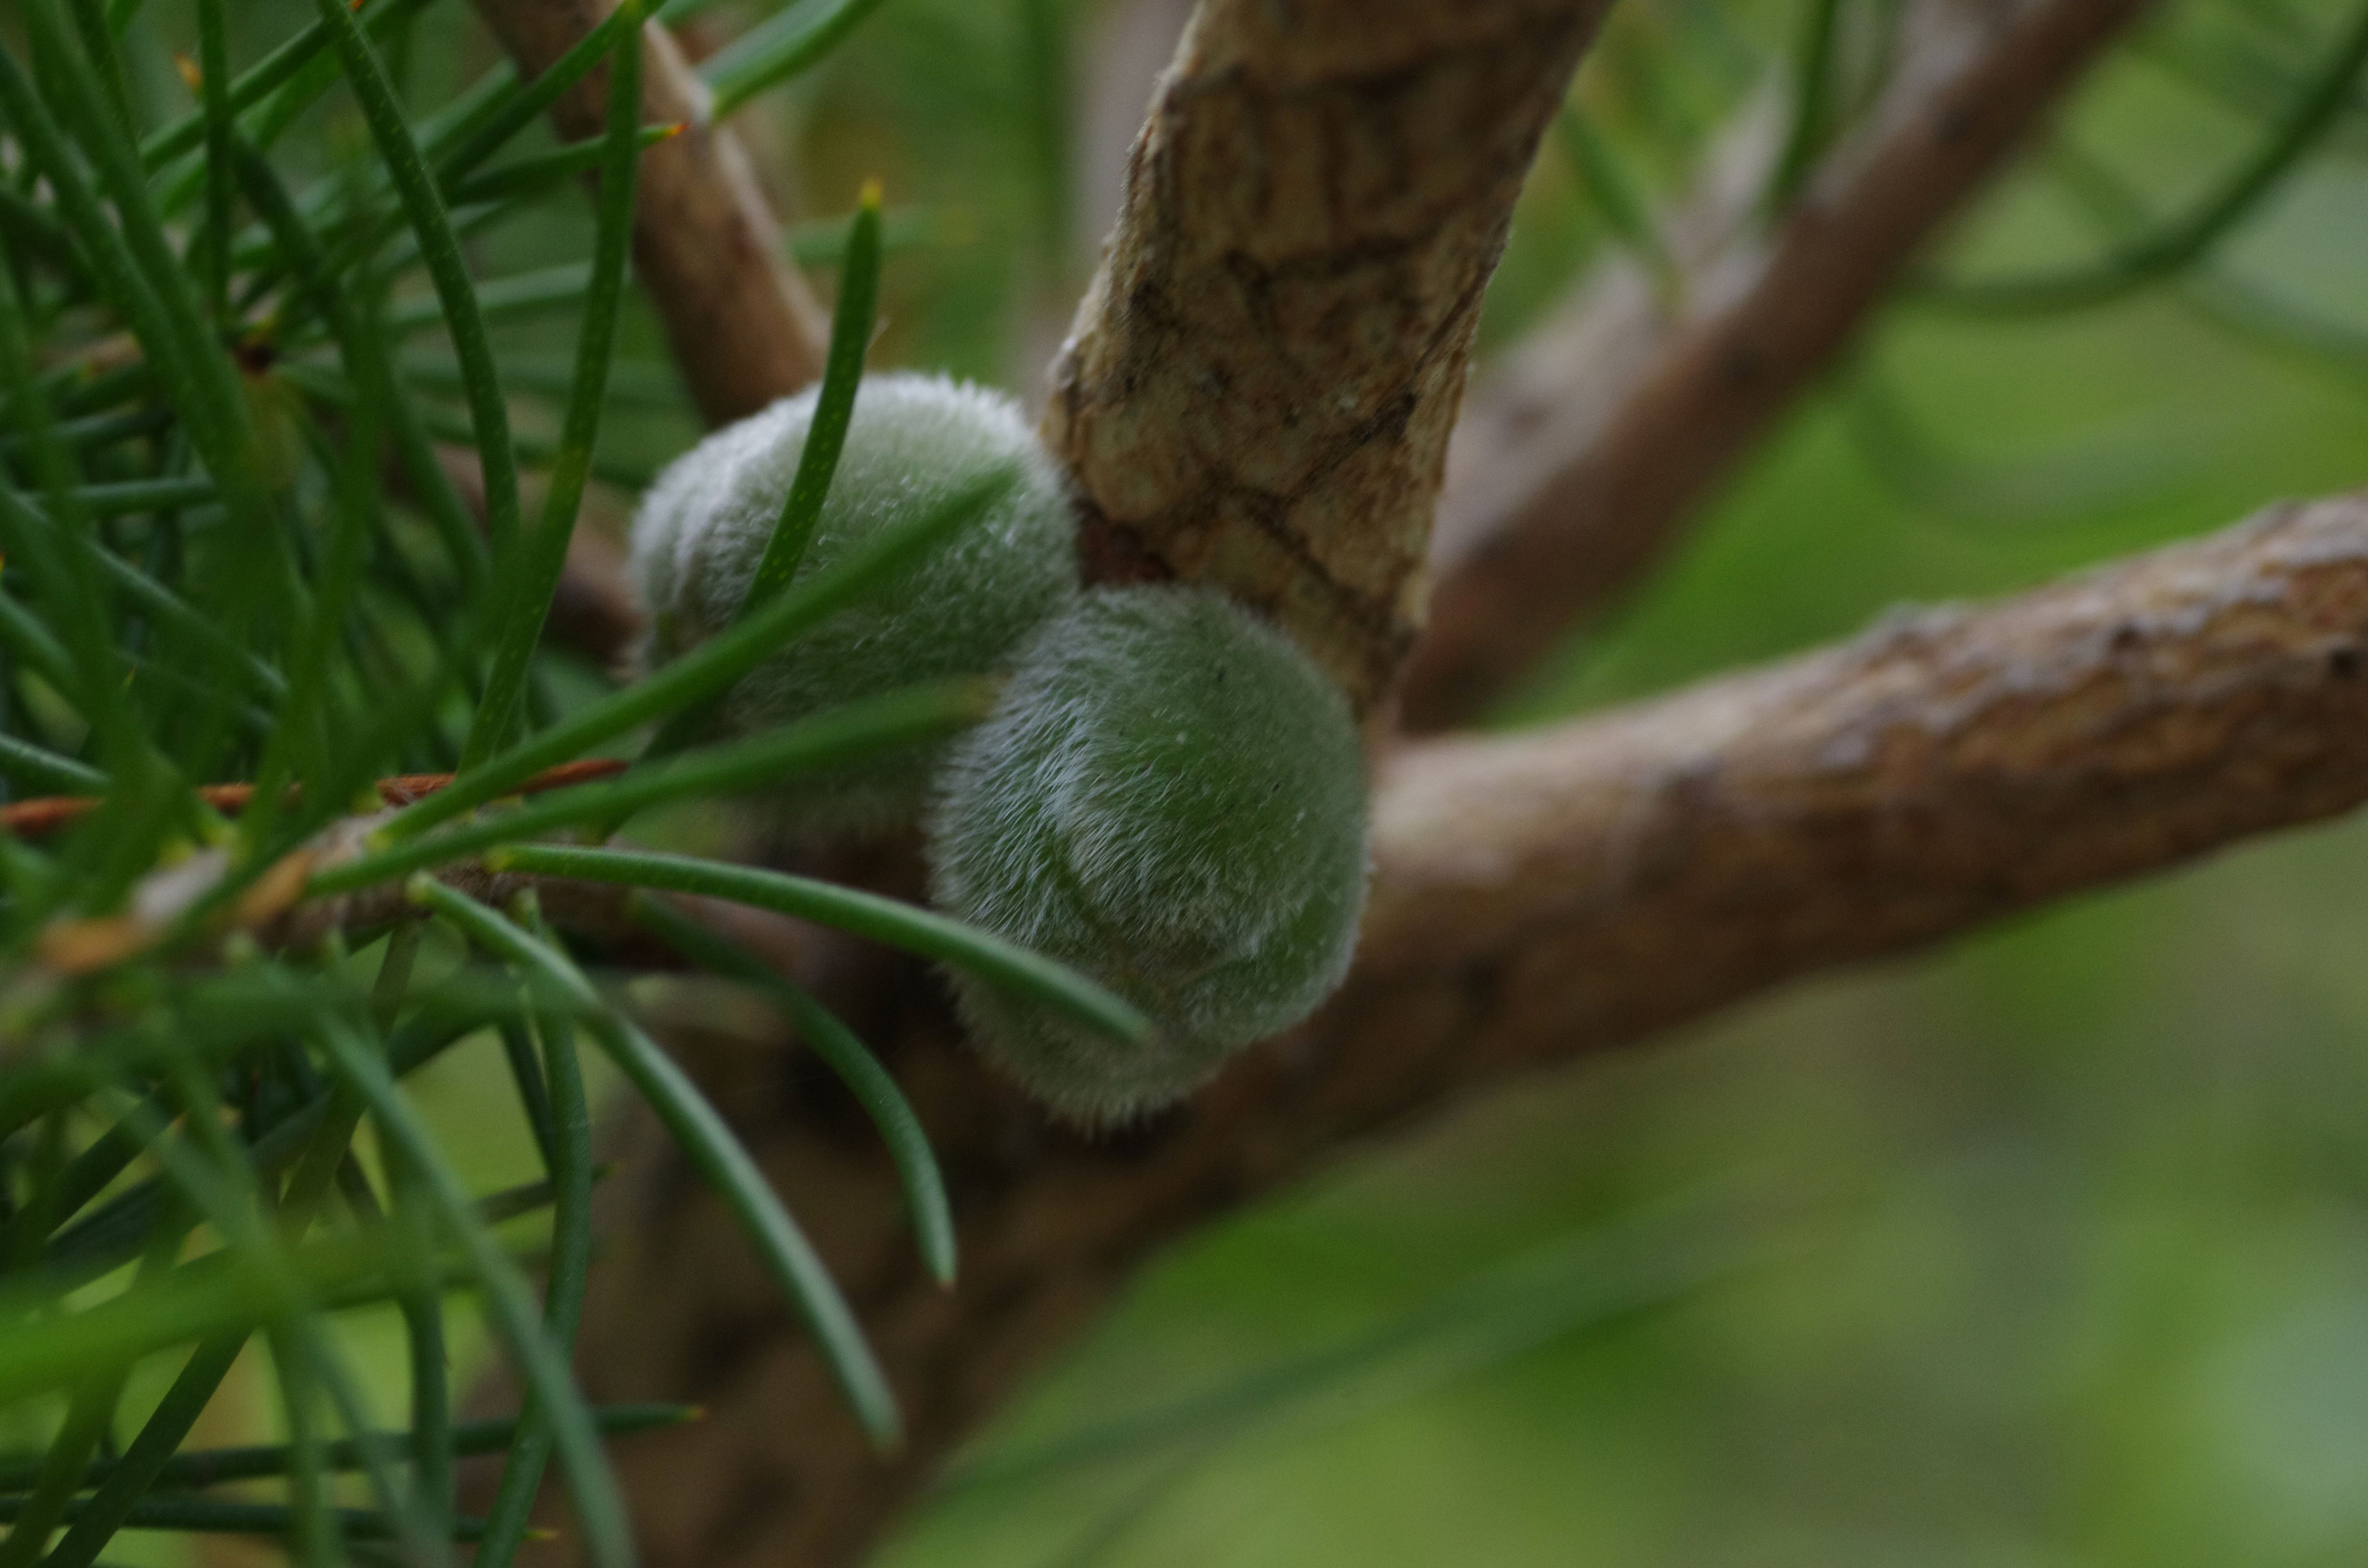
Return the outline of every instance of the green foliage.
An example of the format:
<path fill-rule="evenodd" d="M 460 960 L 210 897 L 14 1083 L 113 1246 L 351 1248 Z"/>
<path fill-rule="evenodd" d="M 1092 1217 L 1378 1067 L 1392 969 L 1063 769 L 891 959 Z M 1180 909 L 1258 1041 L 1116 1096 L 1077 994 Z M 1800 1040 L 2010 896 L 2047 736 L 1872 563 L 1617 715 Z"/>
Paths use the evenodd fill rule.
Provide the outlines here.
<path fill-rule="evenodd" d="M 814 1335 L 873 1440 L 893 1442 L 900 1418 L 869 1347 L 821 1262 L 720 1117 L 523 902 L 496 911 L 419 874 L 556 835 L 602 837 L 635 813 L 917 755 L 978 719 L 994 692 L 914 664 L 722 745 L 664 746 L 603 781 L 509 801 L 535 773 L 697 723 L 740 678 L 875 608 L 917 561 L 973 561 L 968 536 L 1001 537 L 1019 472 L 1008 454 L 866 512 L 860 539 L 832 531 L 841 453 L 818 441 L 796 487 L 816 547 L 732 625 L 650 679 L 616 690 L 542 640 L 573 535 L 607 476 L 647 472 L 609 449 L 681 417 L 671 377 L 620 356 L 651 334 L 630 277 L 639 157 L 673 129 L 637 124 L 642 6 L 629 1 L 539 79 L 460 69 L 484 43 L 453 0 L 230 6 L 220 0 L 36 0 L 0 25 L 0 1568 L 91 1568 L 127 1529 L 275 1537 L 308 1563 L 388 1549 L 416 1563 L 512 1562 L 547 1464 L 564 1479 L 589 1560 L 625 1568 L 633 1544 L 602 1436 L 652 1424 L 648 1410 L 589 1407 L 567 1370 L 591 1258 L 588 1040 L 680 1141 Z M 925 911 L 798 878 L 741 887 L 729 865 L 576 846 L 586 878 L 707 886 L 971 963 L 1106 1030 L 1140 1029 L 1130 1007 L 1049 961 Z M 416 1097 L 420 1070 L 494 1039 L 540 1173 L 523 1187 L 479 1197 Z M 951 1205 L 912 1109 L 859 1041 L 801 991 L 776 982 L 768 994 L 869 1108 L 909 1186 L 924 1261 L 951 1278 Z M 720 63 L 735 101 L 815 65 L 871 8 L 809 1 L 757 28 Z M 888 239 L 875 199 L 854 222 L 805 227 L 796 247 L 846 262 L 834 406 L 851 401 Z M 280 1441 L 229 1451 L 195 1449 L 192 1437 L 252 1346 L 269 1362 Z M 451 1378 L 479 1322 L 526 1395 L 515 1419 L 456 1424 Z M 614 90 L 604 132 L 578 148 L 535 144 L 557 96 L 598 70 Z M 350 1315 L 382 1309 L 399 1324 L 402 1418 L 379 1411 Z M 752 960 L 643 895 L 618 898 L 689 959 L 746 980 Z M 848 472 L 876 488 L 934 445 L 866 442 L 858 420 Z M 455 1459 L 493 1452 L 505 1468 L 484 1517 L 457 1512 Z M 375 779 L 451 770 L 450 787 L 370 824 Z M 356 899 L 324 926 L 280 918 L 304 895 Z M 146 67 L 185 49 L 195 77 L 176 97 Z M 450 92 L 422 92 L 420 61 L 440 61 Z M 528 236 L 528 265 L 484 276 Z"/>
<path fill-rule="evenodd" d="M 0 9 L 0 790 L 96 801 L 54 831 L 0 835 L 0 1568 L 138 1559 L 129 1529 L 283 1540 L 294 1556 L 511 1562 L 553 1465 L 575 1500 L 571 1530 L 598 1561 L 630 1550 L 598 1439 L 650 1414 L 588 1408 L 564 1375 L 591 1235 L 585 1137 L 604 1060 L 646 1095 L 749 1239 L 875 1436 L 896 1424 L 869 1353 L 793 1219 L 747 1167 L 729 1131 L 636 1029 L 631 994 L 587 983 L 604 952 L 572 954 L 530 908 L 400 892 L 421 870 L 489 856 L 620 889 L 619 908 L 700 966 L 779 1007 L 848 1087 L 897 1165 L 923 1264 L 941 1279 L 956 1263 L 946 1178 L 888 1066 L 811 998 L 694 926 L 656 891 L 687 888 L 842 926 L 968 966 L 973 1006 L 1085 1058 L 1133 1063 L 1182 1040 L 1175 973 L 1068 972 L 988 930 L 827 884 L 688 857 L 574 843 L 634 813 L 876 767 L 908 801 L 933 749 L 976 720 L 994 697 L 899 656 L 871 686 L 841 673 L 791 721 L 697 744 L 726 694 L 766 666 L 804 663 L 904 574 L 929 575 L 1019 497 L 1006 462 L 901 504 L 857 545 L 827 546 L 841 466 L 825 440 L 794 443 L 768 509 L 746 535 L 780 572 L 700 644 L 624 688 L 540 639 L 577 503 L 598 517 L 689 443 L 693 423 L 634 291 L 622 224 L 636 153 L 670 132 L 620 114 L 591 142 L 559 147 L 542 128 L 552 102 L 592 72 L 632 69 L 630 7 L 531 84 L 497 57 L 460 0 L 32 0 Z M 1406 1296 L 1406 1316 L 1081 1441 L 1160 1468 L 1078 1559 L 1119 1552 L 1224 1446 L 1370 1378 L 1486 1367 L 1523 1355 L 1519 1413 L 1449 1453 L 1416 1447 L 1404 1493 L 1474 1494 L 1535 1458 L 1506 1427 L 1571 1432 L 1537 1494 L 1596 1499 L 1603 1519 L 1651 1511 L 1633 1466 L 1727 1474 L 1737 1429 L 1754 1452 L 1816 1454 L 1820 1475 L 1867 1464 L 1859 1451 L 1946 1449 L 1953 1499 L 2022 1429 L 1936 1417 L 1924 1393 L 1852 1448 L 1820 1437 L 1838 1389 L 1881 1382 L 1901 1344 L 1943 1368 L 1983 1368 L 1981 1398 L 2010 1382 L 1994 1346 L 2027 1301 L 1987 1256 L 1928 1279 L 1896 1257 L 1998 1226 L 2001 1246 L 2021 1208 L 1929 1174 L 1883 1175 L 1914 1211 L 1857 1244 L 1863 1290 L 1746 1293 L 1694 1337 L 1636 1351 L 1612 1321 L 1700 1282 L 1681 1242 L 1577 1250 L 1452 1290 L 1432 1277 L 1472 1266 L 1463 1239 L 1510 1150 L 1584 1207 L 1668 1177 L 1798 1096 L 1793 1166 L 1829 1174 L 1837 1147 L 1924 1149 L 1932 1128 L 1955 1165 L 2007 1166 L 2069 1126 L 2128 1188 L 2225 1185 L 2231 1132 L 2224 1077 L 2197 1069 L 2185 1099 L 2160 1082 L 2160 1040 L 2237 1010 L 2217 992 L 2101 1065 L 2058 953 L 2164 947 L 2111 910 L 1927 984 L 1873 1020 L 1826 1006 L 1779 1066 L 1722 1096 L 1673 1070 L 1547 1136 L 1485 1137 L 1328 1232 L 1288 1216 L 1271 1250 L 1349 1260 L 1327 1297 L 1279 1266 L 1255 1233 L 1114 1381 L 1242 1353 L 1271 1327 Z M 1656 685 L 1836 632 L 1888 598 L 1995 586 L 2224 517 L 2261 497 L 2356 480 L 2357 424 L 2313 370 L 2263 377 L 2255 347 L 2343 375 L 2368 362 L 2337 290 L 2231 245 L 2368 141 L 2354 97 L 2362 33 L 2352 0 L 2203 5 L 2178 11 L 2143 55 L 2145 75 L 2215 107 L 2085 116 L 1980 228 L 1934 301 L 2007 307 L 2130 300 L 2143 329 L 2036 339 L 1932 312 L 1873 343 L 1863 373 L 1769 465 L 1722 527 L 1622 625 L 1577 648 L 1532 711 Z M 1062 0 L 670 0 L 724 31 L 701 67 L 742 123 L 787 130 L 815 201 L 783 241 L 801 264 L 844 267 L 832 390 L 881 361 L 1013 381 L 1041 369 L 1040 347 L 1107 215 L 1087 199 L 1095 151 L 1068 142 L 1099 12 Z M 1864 124 L 1904 8 L 1888 0 L 1642 0 L 1618 8 L 1533 181 L 1486 322 L 1502 344 L 1589 266 L 1631 252 L 1681 304 L 1671 210 L 1721 127 L 1766 82 L 1790 85 L 1760 222 L 1781 222 L 1817 154 Z M 2340 1273 L 2352 1243 L 2339 1219 L 2280 1229 L 2233 1203 L 2224 1226 L 2129 1244 L 2161 1218 L 2123 1203 L 2085 1243 L 2158 1346 L 2148 1268 L 2234 1300 L 2217 1320 L 2242 1392 L 2284 1385 L 2256 1375 L 2288 1298 L 2356 1308 L 2356 1291 L 2269 1256 L 2264 1233 Z M 2201 1426 L 2177 1354 L 2123 1346 L 2090 1379 L 2103 1393 L 2046 1386 L 2085 1447 L 2050 1469 L 2077 1478 L 2120 1465 L 2157 1517 L 2184 1520 L 2210 1490 L 2163 1433 Z M 2354 1074 L 2325 1062 L 2255 1120 L 2248 1169 L 2296 1209 L 2325 1205 L 2310 1163 L 2356 1156 Z M 363 807 L 372 780 L 461 767 L 455 786 L 379 824 L 348 858 L 308 869 L 371 921 L 302 943 L 268 917 L 308 868 L 287 858 Z M 2180 453 L 2200 478 L 2161 497 L 2165 437 L 2102 449 L 2056 437 L 2127 414 L 2109 384 L 2207 392 L 2231 452 Z M 1830 1041 L 1960 1035 L 1947 1072 L 1886 1088 L 1906 1107 L 1876 1114 L 1831 1080 Z M 525 1410 L 492 1423 L 455 1422 L 451 1379 L 496 1356 L 529 1392 Z M 194 1446 L 259 1362 L 273 1440 L 229 1452 Z M 1431 1545 L 1360 1494 L 1338 1541 L 1351 1561 Z M 2253 1017 L 2198 1058 L 2306 1055 L 2302 1022 Z M 1726 1407 L 1736 1376 L 1767 1430 L 1727 1424 L 1691 1449 L 1672 1397 Z M 514 799 L 539 770 L 611 752 L 638 762 L 615 779 Z M 460 1515 L 451 1479 L 459 1457 L 499 1454 L 504 1480 L 482 1519 Z M 1691 1520 L 1782 1512 L 1725 1485 L 1669 1508 Z M 2282 890 L 2253 888 L 2247 924 L 2305 947 Z M 902 203 L 875 232 L 846 211 L 884 173 Z M 1975 1131 L 1926 1078 L 1992 1086 Z M 1910 1305 L 1941 1297 L 1974 1303 L 1917 1340 Z M 1092 1468 L 1040 1445 L 1002 1477 Z M 1479 1533 L 1425 1560 L 1523 1557 Z M 2018 995 L 2055 1031 L 2021 1034 L 1992 1016 Z M 1627 1369 L 1538 1394 L 1538 1369 Z M 1308 1485 L 1364 1487 L 1376 1469 L 1331 1462 Z M 2315 984 L 2340 1011 L 2349 971 L 2331 960 Z M 481 1180 L 497 1142 L 531 1168 Z M 2173 1561 L 2145 1528 L 2129 1561 Z M 487 517 L 472 516 L 468 469 L 486 481 Z"/>
<path fill-rule="evenodd" d="M 1234 1050 L 1294 1024 L 1338 984 L 1352 951 L 1366 876 L 1364 778 L 1360 737 L 1342 694 L 1288 639 L 1212 589 L 1143 587 L 1093 590 L 1031 640 L 996 712 L 954 745 L 928 823 L 933 895 L 949 912 L 1095 977 L 1146 1011 L 1156 1028 L 1133 1043 L 1094 1034 L 1010 994 L 958 975 L 957 992 L 981 1049 L 1043 1099 L 1084 1122 L 1120 1120 L 1174 1100 L 1207 1078 Z"/>

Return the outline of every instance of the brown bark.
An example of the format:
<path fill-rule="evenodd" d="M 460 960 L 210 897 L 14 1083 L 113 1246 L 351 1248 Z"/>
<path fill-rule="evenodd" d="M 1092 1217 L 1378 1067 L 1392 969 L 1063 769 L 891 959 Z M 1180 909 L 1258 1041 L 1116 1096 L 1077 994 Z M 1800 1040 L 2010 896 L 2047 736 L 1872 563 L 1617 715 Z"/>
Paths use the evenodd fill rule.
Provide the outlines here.
<path fill-rule="evenodd" d="M 720 1208 L 647 1130 L 609 1210 L 610 1249 L 595 1273 L 580 1370 L 600 1398 L 694 1398 L 712 1412 L 700 1426 L 642 1440 L 619 1455 L 655 1567 L 849 1563 L 930 1472 L 1047 1353 L 1090 1319 L 1137 1263 L 1183 1231 L 1302 1174 L 1348 1143 L 1516 1074 L 1622 1045 L 1789 978 L 1911 948 L 2074 892 L 2178 863 L 2247 835 L 2326 817 L 2368 800 L 2368 494 L 2271 510 L 2216 537 L 2145 556 L 1991 607 L 1898 615 L 1851 643 L 1610 715 L 1510 739 L 1413 742 L 1386 763 L 1377 790 L 1375 888 L 1356 972 L 1338 997 L 1300 1031 L 1248 1054 L 1186 1108 L 1099 1142 L 1056 1128 L 961 1051 L 930 980 L 915 969 L 848 963 L 844 947 L 810 937 L 798 960 L 889 1053 L 945 1162 L 964 1250 L 959 1288 L 939 1291 L 914 1261 L 894 1181 L 868 1126 L 811 1063 L 712 1024 L 671 1034 L 738 1123 L 857 1304 L 893 1376 L 911 1425 L 907 1451 L 892 1462 L 871 1456 Z"/>
<path fill-rule="evenodd" d="M 634 256 L 638 278 L 659 312 L 673 352 L 700 412 L 712 426 L 738 419 L 819 378 L 827 324 L 804 284 L 781 255 L 780 225 L 765 202 L 745 153 L 728 130 L 712 120 L 709 95 L 665 28 L 653 21 L 643 31 L 643 119 L 653 124 L 682 123 L 686 131 L 644 153 L 639 180 Z M 478 10 L 525 74 L 540 73 L 589 31 L 614 6 L 613 0 L 478 0 Z M 562 98 L 552 116 L 563 137 L 573 140 L 598 135 L 602 128 L 607 74 L 604 65 Z"/>
<path fill-rule="evenodd" d="M 1422 556 L 1478 307 L 1525 171 L 1607 0 L 1205 0 L 1187 30 L 1131 162 L 1120 227 L 1056 369 L 1045 433 L 1078 483 L 1087 574 L 1105 581 L 1182 577 L 1211 582 L 1274 617 L 1368 709 L 1382 698 L 1420 620 Z"/>
<path fill-rule="evenodd" d="M 1978 6 L 1950 0 L 1865 131 L 1829 159 L 1764 251 L 1749 241 L 1700 273 L 1681 324 L 1655 323 L 1648 291 L 1615 285 L 1564 321 L 1472 401 L 1452 484 L 1440 503 L 1430 621 L 1406 673 L 1401 714 L 1409 730 L 1438 730 L 1470 716 L 1549 652 L 1576 619 L 1633 585 L 1668 546 L 1682 524 L 1833 362 L 1920 249 L 2001 165 L 2087 66 L 2148 10 L 2150 0 L 2018 0 Z"/>

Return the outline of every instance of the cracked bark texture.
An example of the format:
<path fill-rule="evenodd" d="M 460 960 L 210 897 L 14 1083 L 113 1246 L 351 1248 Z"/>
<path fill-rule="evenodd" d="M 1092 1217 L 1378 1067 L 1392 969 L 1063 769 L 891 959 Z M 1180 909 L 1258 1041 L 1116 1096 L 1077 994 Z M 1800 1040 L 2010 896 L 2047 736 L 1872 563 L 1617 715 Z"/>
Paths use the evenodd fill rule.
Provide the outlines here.
<path fill-rule="evenodd" d="M 713 426 L 745 416 L 820 378 L 828 324 L 807 288 L 782 256 L 780 222 L 764 199 L 746 153 L 729 130 L 712 120 L 710 95 L 666 28 L 652 21 L 643 30 L 643 119 L 649 124 L 682 123 L 686 131 L 643 153 L 639 181 L 634 247 L 636 275 L 661 318 L 674 358 L 703 417 Z M 547 68 L 615 8 L 615 0 L 477 0 L 477 9 L 525 76 Z M 605 63 L 561 98 L 552 116 L 562 138 L 574 142 L 601 133 L 608 76 Z"/>
<path fill-rule="evenodd" d="M 1440 509 L 1429 623 L 1406 673 L 1400 715 L 1409 730 L 1437 731 L 1473 715 L 1556 645 L 1576 620 L 1631 586 L 1656 562 L 1687 519 L 1837 359 L 1921 249 L 2002 165 L 2084 71 L 2150 10 L 2154 0 L 1941 0 L 1918 14 L 1901 72 L 1863 130 L 1828 157 L 1770 242 L 1740 228 L 1735 197 L 1757 192 L 1734 177 L 1766 137 L 1712 165 L 1691 228 L 1733 234 L 1733 244 L 1701 257 L 1679 320 L 1658 320 L 1651 290 L 1616 273 L 1525 346 L 1504 370 L 1474 390 Z"/>
<path fill-rule="evenodd" d="M 793 944 L 795 965 L 885 1051 L 944 1161 L 963 1249 L 959 1289 L 939 1290 L 916 1262 L 895 1179 L 861 1113 L 812 1061 L 712 1000 L 667 1010 L 669 1040 L 734 1118 L 857 1305 L 909 1418 L 909 1445 L 894 1461 L 871 1457 L 723 1210 L 643 1121 L 609 1203 L 578 1368 L 596 1397 L 696 1399 L 711 1413 L 699 1426 L 639 1439 L 618 1453 L 654 1568 L 848 1564 L 1048 1350 L 1089 1323 L 1141 1261 L 1190 1228 L 1380 1132 L 1516 1074 L 1625 1045 L 1784 980 L 1913 948 L 2078 891 L 2175 864 L 2248 835 L 2325 817 L 2368 801 L 2368 495 L 2273 509 L 2237 528 L 1994 605 L 1895 616 L 1853 642 L 1601 717 L 1507 738 L 1410 742 L 1384 762 L 1376 792 L 1374 891 L 1358 966 L 1343 991 L 1302 1029 L 1249 1053 L 1187 1105 L 1126 1134 L 1095 1142 L 1057 1128 L 962 1051 L 931 979 L 915 967 L 876 964 L 819 932 Z"/>
<path fill-rule="evenodd" d="M 1044 433 L 1075 478 L 1083 514 L 1080 540 L 1088 576 L 1104 582 L 1181 578 L 1212 583 L 1277 620 L 1370 711 L 1383 698 L 1422 619 L 1422 560 L 1478 308 L 1528 165 L 1609 0 L 1206 0 L 1189 26 L 1131 159 L 1120 226 L 1055 368 Z"/>

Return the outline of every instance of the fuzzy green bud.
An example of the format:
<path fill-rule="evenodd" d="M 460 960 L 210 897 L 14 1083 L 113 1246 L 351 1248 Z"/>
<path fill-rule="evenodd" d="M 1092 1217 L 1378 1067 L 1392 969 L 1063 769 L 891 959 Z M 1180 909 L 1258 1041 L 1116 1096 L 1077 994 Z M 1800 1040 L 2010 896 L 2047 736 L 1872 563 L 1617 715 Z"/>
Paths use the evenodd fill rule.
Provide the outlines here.
<path fill-rule="evenodd" d="M 1015 482 L 982 517 L 915 560 L 864 599 L 828 619 L 743 677 L 724 699 L 715 729 L 730 735 L 762 732 L 839 704 L 933 678 L 1007 670 L 1024 638 L 1076 594 L 1072 518 L 1059 477 L 1019 407 L 1008 396 L 940 377 L 904 373 L 870 376 L 860 384 L 845 444 L 823 507 L 793 582 L 825 570 L 892 527 L 945 504 L 981 480 L 1008 474 Z M 803 449 L 818 395 L 810 390 L 715 433 L 667 468 L 646 495 L 632 531 L 632 571 L 653 617 L 646 658 L 655 667 L 730 626 L 768 545 Z M 871 830 L 907 821 L 921 808 L 936 751 L 916 749 L 797 783 L 768 802 L 809 834 Z"/>
<path fill-rule="evenodd" d="M 1297 1022 L 1339 983 L 1353 947 L 1367 873 L 1365 780 L 1359 733 L 1342 693 L 1286 637 L 1212 589 L 1163 586 L 1093 589 L 1031 639 L 996 710 L 950 751 L 927 824 L 933 896 L 947 912 L 1073 967 L 1137 1005 L 1156 1022 L 1152 1037 L 1133 1046 L 1094 1034 L 957 972 L 952 983 L 981 1050 L 1057 1111 L 1087 1123 L 1120 1120 L 1178 1098 L 1210 1076 L 1233 1051 Z"/>

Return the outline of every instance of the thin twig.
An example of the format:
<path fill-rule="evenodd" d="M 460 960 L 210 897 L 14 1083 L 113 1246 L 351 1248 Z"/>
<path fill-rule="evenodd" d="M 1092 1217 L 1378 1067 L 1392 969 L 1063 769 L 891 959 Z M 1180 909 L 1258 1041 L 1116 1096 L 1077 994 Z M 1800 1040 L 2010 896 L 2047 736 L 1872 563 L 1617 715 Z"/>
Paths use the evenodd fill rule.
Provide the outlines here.
<path fill-rule="evenodd" d="M 102 796 L 40 796 L 0 806 L 0 829 L 27 839 L 47 836 L 96 810 L 103 803 Z M 546 770 L 520 787 L 518 794 L 529 795 L 610 778 L 625 770 L 625 762 L 610 758 L 586 758 Z M 450 772 L 393 776 L 375 782 L 376 794 L 388 807 L 404 806 L 450 786 L 455 776 Z M 243 812 L 253 799 L 255 785 L 241 782 L 201 786 L 198 792 L 210 808 L 229 815 Z"/>

